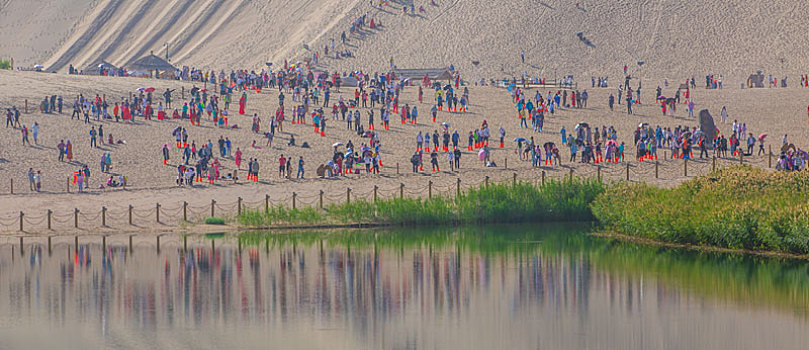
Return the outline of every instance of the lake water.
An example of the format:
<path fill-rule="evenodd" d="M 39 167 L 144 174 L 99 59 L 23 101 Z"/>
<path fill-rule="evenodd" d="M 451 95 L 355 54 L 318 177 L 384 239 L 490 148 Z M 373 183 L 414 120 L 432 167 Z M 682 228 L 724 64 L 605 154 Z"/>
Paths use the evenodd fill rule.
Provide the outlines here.
<path fill-rule="evenodd" d="M 154 236 L 123 236 L 80 236 L 77 247 L 73 237 L 35 238 L 27 238 L 21 245 L 15 236 L 0 239 L 0 349 L 461 349 L 809 349 L 809 263 L 692 252 L 628 245 L 587 236 L 588 226 L 536 225 L 454 229 L 355 231 L 197 236 L 162 236 L 159 243 Z"/>

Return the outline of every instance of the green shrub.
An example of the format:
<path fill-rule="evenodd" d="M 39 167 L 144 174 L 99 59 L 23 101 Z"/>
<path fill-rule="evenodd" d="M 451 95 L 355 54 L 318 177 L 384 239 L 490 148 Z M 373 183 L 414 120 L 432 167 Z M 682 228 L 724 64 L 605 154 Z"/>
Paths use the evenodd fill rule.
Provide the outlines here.
<path fill-rule="evenodd" d="M 747 166 L 735 166 L 713 172 L 705 176 L 690 180 L 672 188 L 659 188 L 640 184 L 611 186 L 592 203 L 592 212 L 601 224 L 608 229 L 629 235 L 669 242 L 714 246 L 724 248 L 779 251 L 804 254 L 809 252 L 809 176 L 808 172 L 771 172 Z"/>
<path fill-rule="evenodd" d="M 225 220 L 221 218 L 217 217 L 208 217 L 204 220 L 205 224 L 212 225 L 223 225 L 225 224 Z"/>

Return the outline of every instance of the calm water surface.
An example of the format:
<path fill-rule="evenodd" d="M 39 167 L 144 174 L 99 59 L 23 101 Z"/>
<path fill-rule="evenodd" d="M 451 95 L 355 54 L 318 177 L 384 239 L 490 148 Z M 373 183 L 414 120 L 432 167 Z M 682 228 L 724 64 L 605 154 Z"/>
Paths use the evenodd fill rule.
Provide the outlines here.
<path fill-rule="evenodd" d="M 49 248 L 46 238 L 27 238 L 22 247 L 16 237 L 0 239 L 0 349 L 145 349 L 150 348 L 189 349 L 635 349 L 809 349 L 809 263 L 689 252 L 615 243 L 587 236 L 587 227 L 546 225 L 427 230 L 343 231 L 272 234 L 260 233 L 188 237 L 162 236 L 159 246 L 155 237 L 130 236 L 81 236 L 77 247 L 73 237 L 54 237 Z"/>

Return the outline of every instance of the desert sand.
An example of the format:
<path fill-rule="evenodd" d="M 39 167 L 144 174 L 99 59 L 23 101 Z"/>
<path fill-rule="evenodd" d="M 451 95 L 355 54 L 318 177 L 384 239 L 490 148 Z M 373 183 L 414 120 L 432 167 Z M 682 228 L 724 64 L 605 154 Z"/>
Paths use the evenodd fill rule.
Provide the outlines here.
<path fill-rule="evenodd" d="M 290 205 L 295 192 L 297 205 L 317 205 L 321 189 L 326 203 L 346 201 L 346 188 L 351 188 L 352 198 L 371 198 L 376 185 L 380 197 L 398 196 L 403 182 L 406 196 L 427 196 L 428 182 L 433 181 L 434 194 L 453 195 L 458 178 L 464 187 L 482 183 L 487 175 L 493 181 L 540 181 L 541 176 L 598 176 L 596 165 L 566 162 L 570 152 L 562 147 L 563 166 L 533 168 L 514 153 L 514 137 L 534 137 L 537 142 L 560 142 L 560 127 L 571 131 L 578 122 L 617 127 L 620 140 L 632 144 L 632 132 L 640 122 L 667 127 L 698 125 L 681 104 L 675 117 L 664 116 L 653 102 L 654 88 L 668 79 L 671 85 L 662 92 L 669 97 L 680 82 L 694 75 L 698 88 L 692 90 L 697 110 L 708 109 L 719 124 L 719 109 L 727 105 L 730 122 L 717 125 L 726 136 L 734 119 L 747 124 L 750 133 L 769 133 L 768 144 L 778 145 L 783 134 L 799 146 L 804 146 L 809 130 L 806 99 L 809 89 L 796 87 L 804 58 L 794 53 L 809 44 L 796 33 L 805 32 L 804 8 L 789 2 L 690 3 L 667 1 L 638 4 L 628 1 L 586 2 L 578 9 L 573 1 L 438 1 L 438 6 L 417 2 L 426 11 L 403 15 L 400 3 L 377 9 L 364 1 L 271 2 L 227 1 L 94 1 L 64 0 L 55 5 L 48 1 L 0 1 L 0 57 L 14 56 L 18 66 L 42 64 L 60 74 L 0 71 L 0 107 L 23 106 L 28 99 L 29 113 L 21 115 L 23 125 L 40 124 L 39 146 L 21 146 L 20 130 L 2 128 L 0 175 L 0 230 L 16 231 L 19 212 L 25 212 L 27 232 L 43 232 L 45 211 L 53 210 L 58 230 L 72 230 L 74 209 L 80 209 L 82 230 L 128 230 L 127 206 L 134 205 L 140 229 L 157 229 L 176 226 L 184 200 L 189 203 L 193 220 L 209 215 L 211 199 L 217 200 L 217 215 L 234 214 L 239 196 L 249 206 L 262 207 L 267 194 L 272 202 Z M 366 13 L 384 24 L 379 30 L 363 30 L 347 42 L 356 57 L 338 60 L 323 57 L 320 69 L 384 71 L 391 55 L 403 69 L 455 65 L 467 81 L 474 78 L 471 60 L 481 60 L 478 76 L 490 79 L 527 73 L 551 78 L 571 74 L 590 95 L 587 109 L 564 109 L 546 118 L 545 129 L 539 135 L 520 127 L 508 90 L 494 86 L 470 86 L 470 113 L 439 112 L 436 125 L 427 117 L 433 93 L 426 89 L 424 103 L 415 103 L 417 88 L 406 88 L 401 103 L 416 104 L 420 112 L 419 125 L 402 125 L 392 116 L 390 131 L 380 131 L 383 166 L 382 175 L 353 175 L 336 179 L 316 179 L 315 168 L 331 158 L 333 142 L 363 142 L 340 121 L 330 120 L 325 138 L 314 133 L 311 125 L 286 124 L 271 148 L 251 149 L 253 139 L 263 146 L 267 139 L 248 130 L 253 113 L 262 117 L 262 132 L 278 105 L 277 90 L 265 89 L 262 93 L 248 92 L 247 115 L 229 118 L 239 129 L 216 129 L 209 120 L 196 128 L 185 121 L 92 122 L 126 144 L 89 148 L 89 125 L 70 119 L 70 104 L 78 93 L 88 96 L 103 95 L 113 103 L 142 87 L 167 88 L 189 91 L 193 83 L 152 79 L 69 76 L 63 73 L 69 63 L 81 68 L 100 58 L 120 66 L 151 51 L 162 52 L 167 41 L 173 64 L 220 70 L 263 68 L 265 62 L 312 55 L 303 44 L 316 51 L 349 27 L 354 18 Z M 244 159 L 256 157 L 261 161 L 261 182 L 238 181 L 179 188 L 174 184 L 180 152 L 172 148 L 169 166 L 163 166 L 160 146 L 175 143 L 170 130 L 183 125 L 197 144 L 225 136 L 244 152 Z M 411 173 L 408 159 L 414 150 L 416 133 L 437 130 L 444 121 L 459 131 L 464 147 L 467 133 L 486 119 L 495 137 L 499 126 L 506 128 L 506 148 L 491 144 L 498 168 L 485 168 L 473 153 L 464 151 L 460 172 L 448 173 L 445 154 L 440 155 L 442 172 Z M 631 162 L 629 179 L 668 186 L 711 170 L 711 161 L 692 161 L 685 176 L 683 161 L 664 159 L 662 152 L 656 179 L 654 164 Z M 607 96 L 616 93 L 622 65 L 630 65 L 630 74 L 644 82 L 643 104 L 629 117 L 620 104 L 613 112 L 607 108 Z M 780 78 L 789 74 L 790 88 L 740 89 L 740 85 L 756 68 Z M 306 179 L 290 180 L 277 177 L 277 158 L 282 154 L 306 159 Z M 97 188 L 110 175 L 98 173 L 100 156 L 111 152 L 114 173 L 129 177 L 127 190 Z M 75 186 L 68 187 L 68 177 L 83 163 L 91 168 L 90 193 L 77 195 Z M 46 95 L 62 95 L 65 101 L 64 114 L 41 114 L 37 103 Z M 58 163 L 56 146 L 62 139 L 74 142 L 75 163 Z M 625 181 L 627 164 L 604 164 L 601 174 L 606 180 Z M 42 170 L 43 194 L 29 192 L 26 169 Z M 724 74 L 725 90 L 702 89 L 705 74 Z M 610 88 L 590 88 L 590 76 L 610 76 Z M 767 155 L 744 160 L 751 165 L 769 167 Z M 102 228 L 99 217 L 101 207 L 109 208 L 108 228 Z M 285 146 L 290 135 L 313 147 Z M 163 207 L 161 223 L 153 219 L 156 203 Z M 224 173 L 234 169 L 233 159 L 223 159 Z M 587 46 L 575 36 L 580 31 L 593 45 Z M 352 97 L 354 88 L 342 88 L 344 98 Z M 718 167 L 739 161 L 735 159 L 718 160 Z M 526 50 L 526 64 L 520 62 L 519 51 Z M 13 178 L 15 195 L 9 194 Z M 520 30 L 531 28 L 530 37 Z"/>
<path fill-rule="evenodd" d="M 172 63 L 208 69 L 259 68 L 266 62 L 278 62 L 286 58 L 310 56 L 312 52 L 319 51 L 333 39 L 339 43 L 339 35 L 349 29 L 352 20 L 366 13 L 384 25 L 378 30 L 363 30 L 346 45 L 356 54 L 354 59 L 323 61 L 330 68 L 376 70 L 386 69 L 391 56 L 401 68 L 440 67 L 452 64 L 471 77 L 473 73 L 472 60 L 480 61 L 479 75 L 493 78 L 522 74 L 556 77 L 572 74 L 584 77 L 603 75 L 618 79 L 617 68 L 643 61 L 642 76 L 675 79 L 699 73 L 720 73 L 729 79 L 744 79 L 757 69 L 780 77 L 806 73 L 807 58 L 800 54 L 809 48 L 809 38 L 802 34 L 809 30 L 809 8 L 799 2 L 782 0 L 704 1 L 657 0 L 653 1 L 491 0 L 436 0 L 436 7 L 427 0 L 415 0 L 416 14 L 403 14 L 402 7 L 412 1 L 396 0 L 383 7 L 371 6 L 379 1 L 351 0 L 283 1 L 213 0 L 25 0 L 0 0 L 0 57 L 14 57 L 20 66 L 45 65 L 49 70 L 66 71 L 69 63 L 81 69 L 101 58 L 115 65 L 124 65 L 151 52 L 164 54 L 166 42 Z M 520 51 L 527 52 L 524 66 L 520 59 Z M 590 46 L 578 38 L 577 32 L 590 41 Z"/>

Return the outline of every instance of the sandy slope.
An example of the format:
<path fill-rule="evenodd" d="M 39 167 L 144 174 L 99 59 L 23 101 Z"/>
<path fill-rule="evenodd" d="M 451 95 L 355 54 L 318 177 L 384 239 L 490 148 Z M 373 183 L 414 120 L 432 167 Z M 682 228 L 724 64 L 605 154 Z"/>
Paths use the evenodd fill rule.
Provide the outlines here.
<path fill-rule="evenodd" d="M 793 1 L 729 1 L 687 2 L 671 0 L 620 1 L 587 1 L 578 9 L 574 1 L 530 0 L 495 2 L 484 0 L 439 0 L 436 7 L 423 0 L 414 1 L 426 10 L 415 15 L 403 15 L 400 2 L 392 1 L 390 6 L 380 9 L 358 0 L 296 1 L 155 0 L 151 1 L 96 0 L 24 1 L 5 1 L 0 16 L 0 56 L 13 56 L 23 65 L 43 64 L 61 70 L 71 63 L 81 68 L 99 58 L 122 65 L 151 51 L 162 52 L 167 41 L 174 63 L 219 69 L 238 67 L 262 68 L 264 62 L 311 54 L 303 49 L 303 43 L 317 51 L 348 28 L 352 19 L 366 13 L 385 24 L 381 29 L 359 33 L 348 42 L 357 58 L 337 61 L 325 60 L 329 67 L 344 69 L 383 69 L 392 55 L 400 67 L 442 66 L 452 64 L 472 76 L 471 60 L 481 60 L 480 74 L 491 78 L 524 72 L 555 77 L 565 74 L 618 76 L 623 63 L 635 69 L 639 60 L 646 64 L 632 73 L 648 77 L 677 79 L 694 74 L 719 73 L 739 81 L 758 68 L 778 76 L 802 73 L 807 60 L 797 53 L 809 49 L 809 40 L 802 33 L 807 32 L 809 8 Z M 579 32 L 593 44 L 588 46 L 575 35 Z M 522 65 L 518 53 L 526 50 L 526 65 Z"/>

